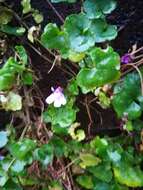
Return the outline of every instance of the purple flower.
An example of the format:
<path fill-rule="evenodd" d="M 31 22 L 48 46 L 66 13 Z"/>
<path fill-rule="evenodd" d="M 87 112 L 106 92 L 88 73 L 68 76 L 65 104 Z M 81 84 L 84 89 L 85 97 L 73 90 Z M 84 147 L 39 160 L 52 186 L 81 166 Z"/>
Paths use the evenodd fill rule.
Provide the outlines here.
<path fill-rule="evenodd" d="M 48 104 L 50 104 L 54 103 L 54 107 L 61 107 L 61 106 L 66 104 L 67 102 L 65 97 L 63 93 L 63 89 L 60 87 L 59 87 L 55 89 L 52 87 L 51 89 L 53 93 L 46 98 L 46 103 Z"/>
<path fill-rule="evenodd" d="M 0 160 L 1 162 L 4 158 L 4 156 L 0 155 Z"/>
<path fill-rule="evenodd" d="M 127 53 L 121 57 L 121 63 L 126 64 L 130 63 L 133 59 L 133 56 L 131 54 Z"/>

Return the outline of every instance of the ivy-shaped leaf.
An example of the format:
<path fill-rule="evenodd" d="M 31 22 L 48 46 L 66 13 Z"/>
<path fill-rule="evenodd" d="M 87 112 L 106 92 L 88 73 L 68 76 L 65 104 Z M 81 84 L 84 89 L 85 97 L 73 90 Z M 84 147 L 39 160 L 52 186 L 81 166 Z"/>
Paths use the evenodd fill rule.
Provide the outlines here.
<path fill-rule="evenodd" d="M 91 177 L 87 175 L 81 175 L 83 176 L 78 176 L 76 180 L 81 186 L 87 189 L 93 189 L 94 185 Z"/>
<path fill-rule="evenodd" d="M 99 18 L 104 16 L 104 14 L 108 14 L 112 12 L 116 7 L 116 1 L 114 0 L 86 0 L 84 3 L 84 9 L 87 14 L 87 16 L 91 19 Z"/>
<path fill-rule="evenodd" d="M 114 108 L 118 115 L 118 117 L 122 117 L 125 115 L 127 115 L 129 119 L 135 119 L 139 117 L 140 117 L 142 110 L 140 104 L 140 97 L 138 100 L 138 96 L 139 98 L 141 93 L 140 80 L 139 75 L 136 73 L 131 73 L 126 76 L 123 81 L 118 84 L 114 87 L 114 94 L 112 103 Z"/>
<path fill-rule="evenodd" d="M 94 46 L 95 40 L 95 36 L 90 29 L 91 23 L 91 21 L 87 18 L 85 14 L 81 13 L 79 14 L 74 14 L 67 17 L 64 24 L 64 29 L 67 33 L 69 38 L 70 44 L 70 49 L 77 52 L 83 52 L 87 50 L 91 47 Z"/>
<path fill-rule="evenodd" d="M 11 154 L 16 158 L 20 160 L 24 160 L 26 156 L 29 156 L 36 147 L 36 143 L 35 141 L 31 139 L 26 138 L 24 139 L 9 145 L 9 149 Z"/>
<path fill-rule="evenodd" d="M 95 36 L 95 42 L 98 43 L 104 42 L 108 40 L 109 41 L 115 39 L 117 36 L 117 27 L 114 25 L 110 25 L 103 19 L 95 19 L 94 21 L 93 19 L 91 26 L 91 30 Z"/>
<path fill-rule="evenodd" d="M 121 184 L 125 185 L 129 187 L 139 187 L 143 186 L 143 172 L 138 168 L 140 167 L 133 167 L 131 166 L 127 163 L 121 163 L 120 165 L 113 167 L 114 175 L 117 181 Z"/>
<path fill-rule="evenodd" d="M 47 48 L 52 49 L 56 49 L 62 51 L 60 52 L 64 52 L 67 51 L 68 47 L 68 40 L 67 35 L 64 31 L 60 31 L 56 24 L 53 24 L 51 23 L 45 26 L 43 34 L 41 36 L 41 41 L 43 45 Z"/>
<path fill-rule="evenodd" d="M 93 67 L 91 68 L 82 68 L 80 71 L 77 76 L 77 81 L 78 85 L 82 88 L 83 92 L 87 92 L 96 88 L 97 87 L 99 87 L 117 80 L 119 78 L 120 74 L 120 59 L 118 54 L 110 47 L 106 48 L 108 49 L 95 48 L 90 51 L 89 54 L 93 63 Z"/>
<path fill-rule="evenodd" d="M 59 108 L 56 108 L 51 105 L 48 108 L 46 112 L 44 112 L 44 119 L 46 123 L 51 123 L 53 125 L 59 125 L 61 127 L 68 127 L 75 121 L 76 117 L 76 115 L 77 109 L 73 108 L 74 107 L 70 104 L 66 104 L 66 105 Z"/>
<path fill-rule="evenodd" d="M 104 162 L 106 163 L 103 163 L 97 166 L 88 168 L 88 171 L 92 173 L 94 176 L 100 180 L 101 180 L 108 183 L 112 180 L 113 175 L 112 174 L 112 170 L 111 166 L 109 162 Z"/>
<path fill-rule="evenodd" d="M 39 149 L 38 147 L 34 152 L 34 156 L 35 160 L 41 161 L 40 162 L 44 165 L 42 166 L 47 166 L 48 164 L 52 162 L 53 158 L 53 146 L 50 145 L 52 144 L 46 144 L 42 145 Z"/>

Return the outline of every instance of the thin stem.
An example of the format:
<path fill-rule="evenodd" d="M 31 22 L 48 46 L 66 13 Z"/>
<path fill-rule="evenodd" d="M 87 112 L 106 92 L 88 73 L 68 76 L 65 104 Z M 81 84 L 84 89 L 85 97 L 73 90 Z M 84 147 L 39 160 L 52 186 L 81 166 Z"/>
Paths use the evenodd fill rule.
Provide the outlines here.
<path fill-rule="evenodd" d="M 136 59 L 143 58 L 143 54 L 140 55 L 133 58 L 135 60 Z"/>
<path fill-rule="evenodd" d="M 62 173 L 75 163 L 77 161 L 81 159 L 79 157 L 77 158 L 72 161 L 60 171 L 58 173 L 58 177 L 61 177 Z"/>
<path fill-rule="evenodd" d="M 52 9 L 57 16 L 60 20 L 63 24 L 64 23 L 64 19 L 62 17 L 55 8 L 49 0 L 46 0 L 46 1 Z"/>
<path fill-rule="evenodd" d="M 45 56 L 38 50 L 32 45 L 31 44 L 27 42 L 27 45 L 31 47 L 35 52 L 45 60 L 49 62 L 49 63 L 53 63 L 50 59 Z"/>
<path fill-rule="evenodd" d="M 143 63 L 143 59 L 139 60 L 138 62 L 134 63 L 129 63 L 135 65 L 138 67 L 142 65 Z M 127 70 L 122 73 L 122 78 L 124 76 L 133 70 L 135 68 L 131 68 Z"/>
<path fill-rule="evenodd" d="M 133 55 L 142 50 L 143 50 L 143 46 L 141 47 L 140 48 L 136 50 L 129 54 Z"/>

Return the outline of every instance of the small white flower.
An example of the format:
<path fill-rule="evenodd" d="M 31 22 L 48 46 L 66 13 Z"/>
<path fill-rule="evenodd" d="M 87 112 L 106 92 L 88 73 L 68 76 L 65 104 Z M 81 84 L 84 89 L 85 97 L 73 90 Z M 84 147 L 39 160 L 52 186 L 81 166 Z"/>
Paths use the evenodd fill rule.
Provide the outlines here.
<path fill-rule="evenodd" d="M 46 103 L 48 104 L 50 104 L 54 103 L 54 107 L 61 107 L 61 106 L 66 104 L 67 102 L 65 97 L 63 93 L 63 89 L 60 87 L 59 87 L 55 89 L 52 87 L 51 89 L 53 93 L 46 98 Z"/>
<path fill-rule="evenodd" d="M 6 103 L 8 101 L 7 97 L 3 96 L 5 95 L 0 95 L 0 102 L 2 103 Z"/>

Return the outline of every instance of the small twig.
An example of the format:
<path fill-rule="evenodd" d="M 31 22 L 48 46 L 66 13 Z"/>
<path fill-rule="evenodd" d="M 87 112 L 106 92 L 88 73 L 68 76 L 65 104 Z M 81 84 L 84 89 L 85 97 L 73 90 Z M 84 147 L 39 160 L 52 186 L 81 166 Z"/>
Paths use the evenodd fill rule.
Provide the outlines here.
<path fill-rule="evenodd" d="M 133 67 L 125 71 L 121 74 L 122 77 L 129 73 L 129 72 L 133 71 L 134 68 Z M 142 65 L 143 63 L 143 59 L 139 60 L 138 62 L 134 63 L 129 63 L 135 65 L 138 67 Z M 125 66 L 126 66 L 126 65 L 125 64 Z"/>
<path fill-rule="evenodd" d="M 57 175 L 58 175 L 58 177 L 59 179 L 64 171 L 65 171 L 70 167 L 77 161 L 80 159 L 79 157 L 77 158 L 72 161 L 60 171 L 59 171 Z"/>
<path fill-rule="evenodd" d="M 64 19 L 62 17 L 55 8 L 49 0 L 46 0 L 46 1 L 52 9 L 54 12 L 58 17 L 62 23 L 64 23 Z"/>
<path fill-rule="evenodd" d="M 63 65 L 70 71 L 73 76 L 76 76 L 76 74 L 67 64 Z"/>
<path fill-rule="evenodd" d="M 90 135 L 91 127 L 93 122 L 92 117 L 91 115 L 89 106 L 87 98 L 89 97 L 86 97 L 85 100 L 85 104 L 87 112 L 89 119 L 88 130 L 88 134 L 90 137 L 91 133 Z"/>
<path fill-rule="evenodd" d="M 133 60 L 143 58 L 143 54 L 142 54 L 138 56 L 136 56 L 132 59 L 135 59 Z"/>
<path fill-rule="evenodd" d="M 132 55 L 133 55 L 142 50 L 143 50 L 143 46 L 141 47 L 140 48 L 136 50 L 129 54 Z"/>
<path fill-rule="evenodd" d="M 48 72 L 48 74 L 52 71 L 57 61 L 57 56 L 56 56 L 51 67 Z"/>
<path fill-rule="evenodd" d="M 27 45 L 28 45 L 41 57 L 45 60 L 49 62 L 50 63 L 52 63 L 52 61 L 48 58 L 46 56 L 42 55 L 42 53 L 29 43 L 27 41 Z"/>

